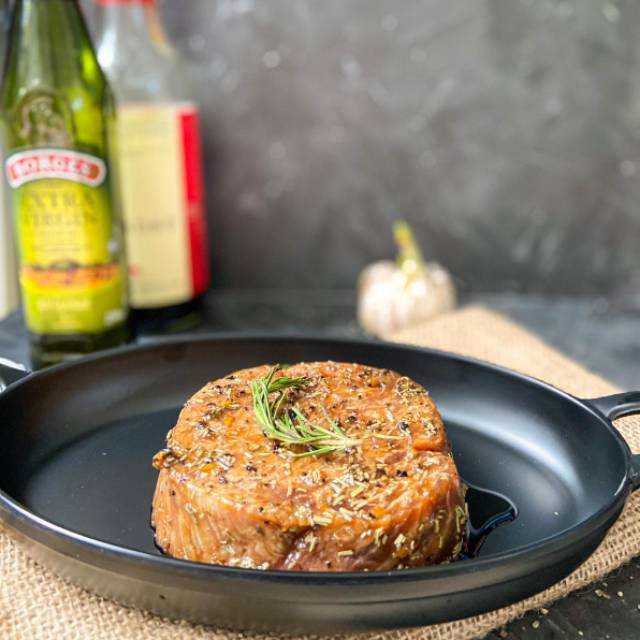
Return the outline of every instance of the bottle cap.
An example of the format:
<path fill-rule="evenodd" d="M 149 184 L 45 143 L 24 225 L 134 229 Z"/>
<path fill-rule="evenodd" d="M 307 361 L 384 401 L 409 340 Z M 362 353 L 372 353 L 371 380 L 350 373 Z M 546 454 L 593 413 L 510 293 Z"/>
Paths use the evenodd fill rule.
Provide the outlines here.
<path fill-rule="evenodd" d="M 151 5 L 156 5 L 156 0 L 96 0 L 97 4 L 105 4 L 103 5 L 112 4 L 130 5 L 134 4 Z"/>

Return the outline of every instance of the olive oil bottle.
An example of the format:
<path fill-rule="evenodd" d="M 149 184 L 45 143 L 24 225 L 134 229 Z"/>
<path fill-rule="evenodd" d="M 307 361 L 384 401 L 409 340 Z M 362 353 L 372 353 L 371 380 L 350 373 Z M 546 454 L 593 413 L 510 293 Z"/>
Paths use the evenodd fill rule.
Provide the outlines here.
<path fill-rule="evenodd" d="M 0 93 L 0 112 L 3 128 L 5 185 L 10 192 L 19 266 L 19 277 L 26 325 L 30 333 L 34 366 L 43 366 L 125 342 L 128 338 L 126 287 L 126 272 L 123 258 L 121 229 L 114 198 L 109 142 L 114 123 L 114 109 L 110 90 L 98 63 L 77 0 L 16 0 L 11 26 L 8 50 Z"/>

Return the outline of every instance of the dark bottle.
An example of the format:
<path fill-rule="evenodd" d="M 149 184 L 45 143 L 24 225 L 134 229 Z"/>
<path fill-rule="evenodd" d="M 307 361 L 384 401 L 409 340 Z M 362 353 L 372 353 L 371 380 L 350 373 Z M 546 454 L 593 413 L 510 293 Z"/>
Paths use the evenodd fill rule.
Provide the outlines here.
<path fill-rule="evenodd" d="M 31 338 L 34 366 L 44 366 L 125 342 L 128 336 L 127 319 L 126 278 L 120 223 L 114 201 L 109 156 L 109 137 L 113 128 L 113 105 L 109 87 L 99 66 L 77 0 L 17 0 L 12 19 L 8 51 L 0 94 L 0 111 L 5 151 L 5 175 L 12 205 L 19 265 L 19 276 L 25 319 Z"/>
<path fill-rule="evenodd" d="M 208 285 L 208 265 L 198 112 L 183 64 L 166 38 L 154 0 L 97 0 L 100 8 L 96 48 L 99 61 L 108 78 L 117 100 L 118 164 L 120 169 L 122 201 L 129 274 L 129 290 L 133 324 L 140 333 L 176 331 L 197 323 L 201 299 Z"/>
<path fill-rule="evenodd" d="M 12 232 L 12 225 L 9 213 L 5 201 L 5 195 L 4 180 L 0 174 L 0 321 L 19 305 L 17 286 L 17 280 Z M 0 0 L 0 69 L 3 69 L 7 44 L 10 14 L 9 7 L 9 0 Z M 2 157 L 2 146 L 0 141 L 0 168 L 3 166 Z M 1 140 L 2 131 L 0 127 L 0 140 Z"/>

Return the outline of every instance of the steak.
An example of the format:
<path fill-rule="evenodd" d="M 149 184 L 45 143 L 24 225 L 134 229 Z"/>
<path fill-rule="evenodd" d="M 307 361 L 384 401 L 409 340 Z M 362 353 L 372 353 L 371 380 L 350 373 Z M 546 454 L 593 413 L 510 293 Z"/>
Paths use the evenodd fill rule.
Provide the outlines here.
<path fill-rule="evenodd" d="M 186 402 L 173 429 L 167 435 L 167 448 L 156 454 L 152 463 L 160 471 L 153 500 L 152 521 L 158 547 L 176 558 L 238 567 L 306 571 L 366 571 L 408 568 L 453 560 L 461 550 L 466 523 L 465 488 L 459 477 L 440 415 L 428 392 L 416 382 L 393 371 L 358 364 L 331 362 L 298 363 L 278 370 L 272 378 L 305 376 L 305 386 L 289 393 L 279 410 L 294 414 L 294 409 L 316 425 L 335 425 L 353 442 L 352 446 L 323 453 L 311 451 L 309 445 L 284 444 L 266 436 L 254 411 L 251 383 L 264 377 L 271 370 L 268 365 L 245 369 L 209 383 Z"/>

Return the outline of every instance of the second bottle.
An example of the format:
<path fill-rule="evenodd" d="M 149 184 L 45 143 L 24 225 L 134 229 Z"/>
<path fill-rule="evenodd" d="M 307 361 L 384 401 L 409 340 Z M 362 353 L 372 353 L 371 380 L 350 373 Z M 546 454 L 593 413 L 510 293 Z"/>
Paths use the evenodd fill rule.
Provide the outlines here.
<path fill-rule="evenodd" d="M 202 296 L 209 283 L 200 136 L 197 106 L 192 99 L 181 62 L 165 36 L 154 0 L 97 0 L 100 9 L 97 51 L 99 61 L 110 81 L 117 100 L 117 156 L 129 271 L 130 301 L 134 326 L 140 333 L 173 331 L 186 328 L 197 320 Z"/>

